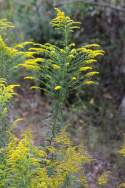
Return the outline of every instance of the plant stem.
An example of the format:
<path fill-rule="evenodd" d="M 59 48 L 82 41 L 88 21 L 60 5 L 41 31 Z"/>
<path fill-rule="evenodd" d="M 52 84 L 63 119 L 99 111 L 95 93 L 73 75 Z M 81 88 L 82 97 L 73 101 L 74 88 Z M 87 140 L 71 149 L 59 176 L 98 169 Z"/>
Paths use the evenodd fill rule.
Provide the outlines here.
<path fill-rule="evenodd" d="M 54 101 L 55 103 L 52 108 L 53 112 L 52 128 L 52 132 L 51 143 L 52 141 L 52 140 L 63 126 L 64 125 L 63 116 L 63 107 L 66 97 L 67 93 L 66 80 L 65 80 L 67 72 L 68 51 L 67 49 L 68 45 L 68 32 L 67 25 L 65 25 L 64 38 L 64 48 L 65 54 L 66 54 L 64 59 L 63 62 L 63 67 L 61 71 L 61 76 L 60 81 L 61 79 L 62 85 L 61 83 L 62 88 L 59 93 L 57 97 L 56 101 Z M 59 123 L 59 125 L 56 124 Z"/>

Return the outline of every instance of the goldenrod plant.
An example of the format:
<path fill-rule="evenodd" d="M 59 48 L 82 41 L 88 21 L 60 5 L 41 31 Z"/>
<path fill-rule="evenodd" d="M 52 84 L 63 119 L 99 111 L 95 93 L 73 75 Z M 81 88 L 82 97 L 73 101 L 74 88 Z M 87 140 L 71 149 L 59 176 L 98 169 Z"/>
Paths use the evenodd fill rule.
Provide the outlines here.
<path fill-rule="evenodd" d="M 0 32 L 2 30 L 6 31 L 5 30 L 14 28 L 14 25 L 6 19 L 0 19 Z"/>
<path fill-rule="evenodd" d="M 17 64 L 21 63 L 23 61 L 23 57 L 21 53 L 15 48 L 14 47 L 14 42 L 11 41 L 10 45 L 8 41 L 8 40 L 10 36 L 9 33 L 9 31 L 15 28 L 13 24 L 6 19 L 0 19 L 0 77 L 6 79 L 7 82 L 10 83 L 15 82 L 16 80 L 18 71 Z M 5 35 L 8 33 L 8 36 Z"/>
<path fill-rule="evenodd" d="M 75 44 L 71 39 L 71 35 L 75 29 L 79 29 L 80 23 L 74 21 L 69 17 L 64 14 L 64 12 L 57 8 L 55 8 L 56 13 L 56 17 L 50 22 L 51 26 L 61 34 L 62 34 L 63 38 L 59 46 L 53 44 L 47 43 L 43 45 L 34 43 L 32 47 L 28 46 L 28 50 L 24 53 L 27 57 L 27 60 L 19 65 L 30 71 L 31 75 L 29 75 L 24 79 L 34 79 L 38 81 L 43 85 L 42 90 L 44 90 L 46 94 L 53 97 L 53 105 L 52 112 L 53 118 L 52 135 L 54 136 L 60 129 L 62 127 L 64 122 L 63 117 L 63 108 L 70 93 L 73 90 L 77 91 L 84 88 L 87 85 L 92 85 L 96 84 L 94 77 L 100 73 L 95 70 L 94 64 L 97 62 L 97 57 L 104 55 L 104 51 L 100 50 L 100 46 L 97 44 L 91 44 L 83 46 L 77 48 Z M 25 43 L 16 47 L 18 50 L 30 44 Z M 31 73 L 35 72 L 35 76 Z"/>
<path fill-rule="evenodd" d="M 10 47 L 5 41 L 3 34 L 7 33 L 8 30 L 14 28 L 14 25 L 10 22 L 5 19 L 0 19 L 0 147 L 6 144 L 6 138 L 8 126 L 7 116 L 8 108 L 9 103 L 11 99 L 15 94 L 14 89 L 17 85 L 18 84 L 13 84 L 16 80 L 16 75 L 18 71 L 17 64 L 21 62 L 23 58 L 23 57 L 19 51 L 15 48 L 14 47 Z M 6 40 L 8 39 L 7 37 Z"/>
<path fill-rule="evenodd" d="M 16 87 L 20 85 L 14 84 L 7 85 L 6 81 L 4 79 L 0 78 L 0 147 L 6 144 L 6 137 L 7 125 L 6 118 L 8 110 L 8 105 L 12 97 L 16 94 L 14 90 L 15 88 Z"/>
<path fill-rule="evenodd" d="M 103 188 L 103 186 L 104 188 L 106 184 L 107 186 L 109 176 L 109 172 L 105 171 L 107 172 L 104 172 L 98 177 L 97 182 L 99 186 Z"/>
<path fill-rule="evenodd" d="M 78 186 L 87 187 L 87 183 L 82 166 L 84 163 L 88 163 L 91 160 L 88 154 L 84 151 L 83 147 L 79 147 L 72 144 L 68 134 L 67 134 L 64 129 L 53 139 L 53 145 L 44 147 L 37 147 L 32 144 L 32 136 L 30 132 L 26 131 L 21 140 L 17 138 L 11 133 L 9 143 L 7 147 L 1 150 L 2 154 L 4 155 L 2 163 L 0 165 L 0 188 L 46 188 L 73 187 L 76 185 Z"/>
<path fill-rule="evenodd" d="M 8 83 L 11 83 L 15 81 L 16 80 L 16 76 L 18 71 L 17 64 L 21 62 L 22 60 L 21 54 L 13 47 L 9 47 L 5 42 L 2 36 L 0 36 L 0 77 L 5 78 Z"/>
<path fill-rule="evenodd" d="M 13 95 L 17 94 L 14 92 L 14 88 L 20 85 L 14 84 L 7 85 L 6 81 L 5 80 L 1 78 L 0 81 L 0 116 L 4 116 L 6 114 L 7 110 L 7 106 L 10 101 L 10 100 L 13 96 Z"/>
<path fill-rule="evenodd" d="M 0 174 L 0 188 L 54 188 L 77 187 L 88 187 L 84 173 L 83 164 L 92 161 L 83 146 L 77 146 L 72 143 L 66 129 L 64 126 L 63 111 L 67 98 L 70 94 L 71 91 L 75 89 L 77 91 L 84 88 L 87 85 L 92 85 L 96 83 L 93 77 L 99 73 L 94 69 L 94 64 L 97 60 L 97 56 L 102 56 L 105 51 L 100 50 L 100 46 L 96 44 L 90 44 L 76 48 L 74 43 L 72 43 L 71 38 L 72 32 L 79 27 L 80 23 L 72 20 L 60 10 L 56 8 L 56 17 L 51 22 L 51 26 L 61 33 L 63 37 L 62 43 L 58 46 L 48 43 L 43 45 L 32 42 L 25 42 L 21 44 L 18 44 L 13 47 L 9 47 L 0 36 L 1 47 L 0 51 L 1 53 L 2 65 L 6 62 L 14 60 L 13 58 L 22 57 L 22 62 L 18 65 L 29 71 L 25 79 L 34 79 L 44 86 L 41 88 L 50 96 L 53 98 L 52 115 L 52 131 L 49 144 L 45 146 L 34 146 L 32 142 L 32 136 L 28 131 L 23 135 L 21 139 L 17 138 L 11 133 L 6 147 L 1 148 L 0 153 L 1 153 Z M 10 80 L 9 73 L 11 73 L 11 68 L 4 67 L 3 70 L 8 70 L 9 74 L 5 74 L 2 70 L 0 74 L 3 79 L 1 77 L 0 88 L 0 94 L 1 114 L 6 116 L 8 103 L 15 93 L 14 89 L 18 84 L 7 84 Z M 16 68 L 14 67 L 10 62 L 10 67 Z M 7 82 L 4 81 L 6 77 Z"/>

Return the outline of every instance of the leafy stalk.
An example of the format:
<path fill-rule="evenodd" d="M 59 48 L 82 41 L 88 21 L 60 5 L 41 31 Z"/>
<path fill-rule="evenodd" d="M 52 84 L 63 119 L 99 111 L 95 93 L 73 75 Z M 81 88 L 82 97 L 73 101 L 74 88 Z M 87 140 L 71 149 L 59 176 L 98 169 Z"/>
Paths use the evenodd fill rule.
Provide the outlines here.
<path fill-rule="evenodd" d="M 61 33 L 63 37 L 62 42 L 63 45 L 62 48 L 53 44 L 48 43 L 44 44 L 45 45 L 32 43 L 32 47 L 28 48 L 27 53 L 25 51 L 25 55 L 29 58 L 24 63 L 19 66 L 25 67 L 26 71 L 27 70 L 31 72 L 29 73 L 36 72 L 35 76 L 32 74 L 33 79 L 38 79 L 36 80 L 42 79 L 43 86 L 43 90 L 45 90 L 48 95 L 53 97 L 53 102 L 54 104 L 52 108 L 52 139 L 57 134 L 64 124 L 63 113 L 63 109 L 65 105 L 67 99 L 72 91 L 76 90 L 77 92 L 80 88 L 84 88 L 87 85 L 95 85 L 94 77 L 99 73 L 95 69 L 94 65 L 97 61 L 97 57 L 104 55 L 104 51 L 100 50 L 100 46 L 96 44 L 92 44 L 86 45 L 76 48 L 74 43 L 70 39 L 71 34 L 75 29 L 79 29 L 80 23 L 74 21 L 69 17 L 64 14 L 65 13 L 56 7 L 56 17 L 51 21 L 51 25 L 53 28 Z M 37 62 L 36 60 L 37 55 L 43 58 Z M 30 44 L 23 43 L 21 48 L 25 47 Z M 37 74 L 37 78 L 35 77 Z"/>

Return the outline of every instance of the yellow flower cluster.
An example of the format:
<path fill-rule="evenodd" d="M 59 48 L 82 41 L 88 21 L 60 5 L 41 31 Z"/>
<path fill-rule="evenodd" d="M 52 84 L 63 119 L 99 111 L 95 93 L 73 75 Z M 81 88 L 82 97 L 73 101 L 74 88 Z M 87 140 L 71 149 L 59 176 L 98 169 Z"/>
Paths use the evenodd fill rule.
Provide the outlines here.
<path fill-rule="evenodd" d="M 79 28 L 79 22 L 74 22 L 70 17 L 66 16 L 64 12 L 57 8 L 56 9 L 56 17 L 51 21 L 51 25 L 56 29 L 57 29 L 63 33 L 64 40 L 62 41 L 63 47 L 59 48 L 58 46 L 48 43 L 44 44 L 44 45 L 31 42 L 25 42 L 16 46 L 17 49 L 26 48 L 30 45 L 34 47 L 29 47 L 27 51 L 23 53 L 26 58 L 26 60 L 18 66 L 24 67 L 26 70 L 30 70 L 30 73 L 35 72 L 40 74 L 34 74 L 36 80 L 40 80 L 41 85 L 46 86 L 42 88 L 47 94 L 56 98 L 58 94 L 63 97 L 64 102 L 67 94 L 71 91 L 82 87 L 85 85 L 93 85 L 97 83 L 94 80 L 95 76 L 99 74 L 99 72 L 95 70 L 94 63 L 98 62 L 96 57 L 104 55 L 104 51 L 100 50 L 100 46 L 97 44 L 90 44 L 86 45 L 76 48 L 74 43 L 73 43 L 68 40 L 69 34 L 71 32 L 76 28 Z M 37 54 L 38 55 L 43 58 L 36 58 Z M 34 77 L 29 75 L 29 79 Z M 60 92 L 54 92 L 58 90 Z"/>
<path fill-rule="evenodd" d="M 57 70 L 60 69 L 60 66 L 56 64 L 52 64 L 53 69 Z"/>
<path fill-rule="evenodd" d="M 124 157 L 125 157 L 125 134 L 124 136 L 124 143 L 120 150 L 117 152 Z"/>
<path fill-rule="evenodd" d="M 96 84 L 96 82 L 89 80 L 85 80 L 87 81 L 83 81 L 83 85 L 92 85 Z"/>
<path fill-rule="evenodd" d="M 98 185 L 102 186 L 106 185 L 108 181 L 108 177 L 109 173 L 105 172 L 100 176 L 99 175 L 98 181 Z"/>
<path fill-rule="evenodd" d="M 87 163 L 91 160 L 87 153 L 81 148 L 76 147 L 72 144 L 68 132 L 67 134 L 64 128 L 57 136 L 53 141 L 54 145 L 44 147 L 44 149 L 42 149 L 32 145 L 32 137 L 31 133 L 27 131 L 21 139 L 16 138 L 14 135 L 11 135 L 9 143 L 7 147 L 4 151 L 6 160 L 4 170 L 6 170 L 2 172 L 1 165 L 0 168 L 0 172 L 5 173 L 6 180 L 4 178 L 4 183 L 1 181 L 5 186 L 10 179 L 12 180 L 9 184 L 8 188 L 10 187 L 14 187 L 18 188 L 21 184 L 23 188 L 28 186 L 32 188 L 47 188 L 49 187 L 54 188 L 58 188 L 61 186 L 65 185 L 66 178 L 72 174 L 74 178 L 72 180 L 79 183 L 79 178 L 78 174 L 81 173 L 81 166 L 83 163 Z M 81 179 L 85 179 L 83 172 Z"/>
<path fill-rule="evenodd" d="M 92 67 L 86 66 L 82 67 L 80 67 L 80 71 L 82 72 L 83 71 L 92 70 Z"/>
<path fill-rule="evenodd" d="M 69 134 L 67 133 L 65 128 L 61 130 L 61 132 L 57 135 L 55 139 L 54 139 L 57 144 L 70 145 L 71 145 L 71 142 Z"/>
<path fill-rule="evenodd" d="M 57 14 L 56 17 L 57 18 L 55 18 L 51 21 L 51 25 L 56 29 L 58 30 L 62 30 L 64 33 L 66 29 L 67 30 L 70 32 L 71 32 L 75 29 L 80 27 L 79 26 L 80 22 L 74 22 L 74 21 L 69 18 L 71 17 L 65 16 L 64 12 L 57 8 L 55 8 L 56 14 Z"/>
<path fill-rule="evenodd" d="M 58 85 L 59 86 L 55 86 L 54 89 L 56 91 L 61 90 L 62 87 Z"/>
<path fill-rule="evenodd" d="M 0 30 L 7 29 L 15 28 L 14 27 L 14 25 L 6 19 L 0 19 Z"/>
<path fill-rule="evenodd" d="M 73 75 L 72 80 L 76 80 L 78 79 L 74 76 Z"/>
<path fill-rule="evenodd" d="M 4 41 L 1 35 L 0 37 L 0 51 L 4 54 L 10 57 L 16 56 L 19 52 L 14 48 L 8 47 L 6 43 Z"/>
<path fill-rule="evenodd" d="M 125 188 L 125 183 L 121 183 L 118 188 Z"/>
<path fill-rule="evenodd" d="M 0 53 L 1 51 L 0 56 L 0 77 L 4 78 L 9 83 L 14 82 L 12 81 L 16 80 L 16 74 L 14 74 L 18 72 L 17 69 L 17 64 L 22 62 L 22 61 L 24 58 L 22 53 L 17 50 L 17 49 L 13 47 L 9 47 L 7 43 L 5 43 L 4 39 L 0 34 Z"/>
<path fill-rule="evenodd" d="M 119 150 L 119 154 L 121 154 L 124 158 L 125 156 L 125 147 L 124 147 Z"/>
<path fill-rule="evenodd" d="M 29 143 L 28 138 L 27 140 L 25 136 L 23 139 L 16 143 L 14 142 L 15 143 L 10 142 L 8 146 L 8 160 L 9 164 L 12 164 L 13 166 L 16 165 L 16 162 L 19 162 L 17 161 L 22 160 L 26 157 L 28 157 L 29 149 L 30 149 L 29 147 Z M 12 147 L 12 145 L 13 143 L 14 147 Z M 15 138 L 14 141 L 16 141 Z"/>
<path fill-rule="evenodd" d="M 7 112 L 7 105 L 10 100 L 13 96 L 14 95 L 16 94 L 14 90 L 16 88 L 14 87 L 19 87 L 19 85 L 15 84 L 13 84 L 7 85 L 6 81 L 4 79 L 0 78 L 0 106 L 1 106 L 0 110 L 0 114 L 1 116 L 5 116 Z"/>

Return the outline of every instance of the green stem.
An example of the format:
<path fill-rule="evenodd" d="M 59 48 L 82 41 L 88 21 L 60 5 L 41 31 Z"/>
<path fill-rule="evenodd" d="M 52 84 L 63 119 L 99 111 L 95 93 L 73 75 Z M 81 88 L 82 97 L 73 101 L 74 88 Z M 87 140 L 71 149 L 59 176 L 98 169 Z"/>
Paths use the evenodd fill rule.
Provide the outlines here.
<path fill-rule="evenodd" d="M 65 25 L 64 38 L 64 49 L 66 53 L 64 60 L 63 69 L 61 71 L 61 75 L 60 79 L 62 83 L 61 84 L 62 88 L 59 93 L 55 102 L 56 103 L 53 107 L 52 109 L 53 111 L 53 115 L 52 128 L 52 132 L 51 143 L 52 141 L 52 140 L 59 131 L 63 126 L 64 125 L 63 116 L 63 107 L 66 97 L 67 91 L 66 84 L 66 80 L 65 80 L 67 72 L 67 64 L 68 58 L 67 60 L 68 54 L 68 48 L 67 50 L 68 44 L 68 34 L 67 25 Z M 59 125 L 56 124 L 59 123 Z"/>
<path fill-rule="evenodd" d="M 53 109 L 52 122 L 52 135 L 50 143 L 51 142 L 52 142 L 53 139 L 56 135 L 58 131 L 59 133 L 60 126 L 56 124 L 60 123 L 60 121 L 63 122 L 62 118 L 63 120 L 62 106 L 62 104 L 60 100 L 60 99 L 56 101 L 54 101 L 55 103 L 53 106 L 52 111 Z"/>
<path fill-rule="evenodd" d="M 65 48 L 68 46 L 68 35 L 69 33 L 68 32 L 67 25 L 65 25 L 64 35 L 64 39 L 65 43 L 64 42 Z"/>

